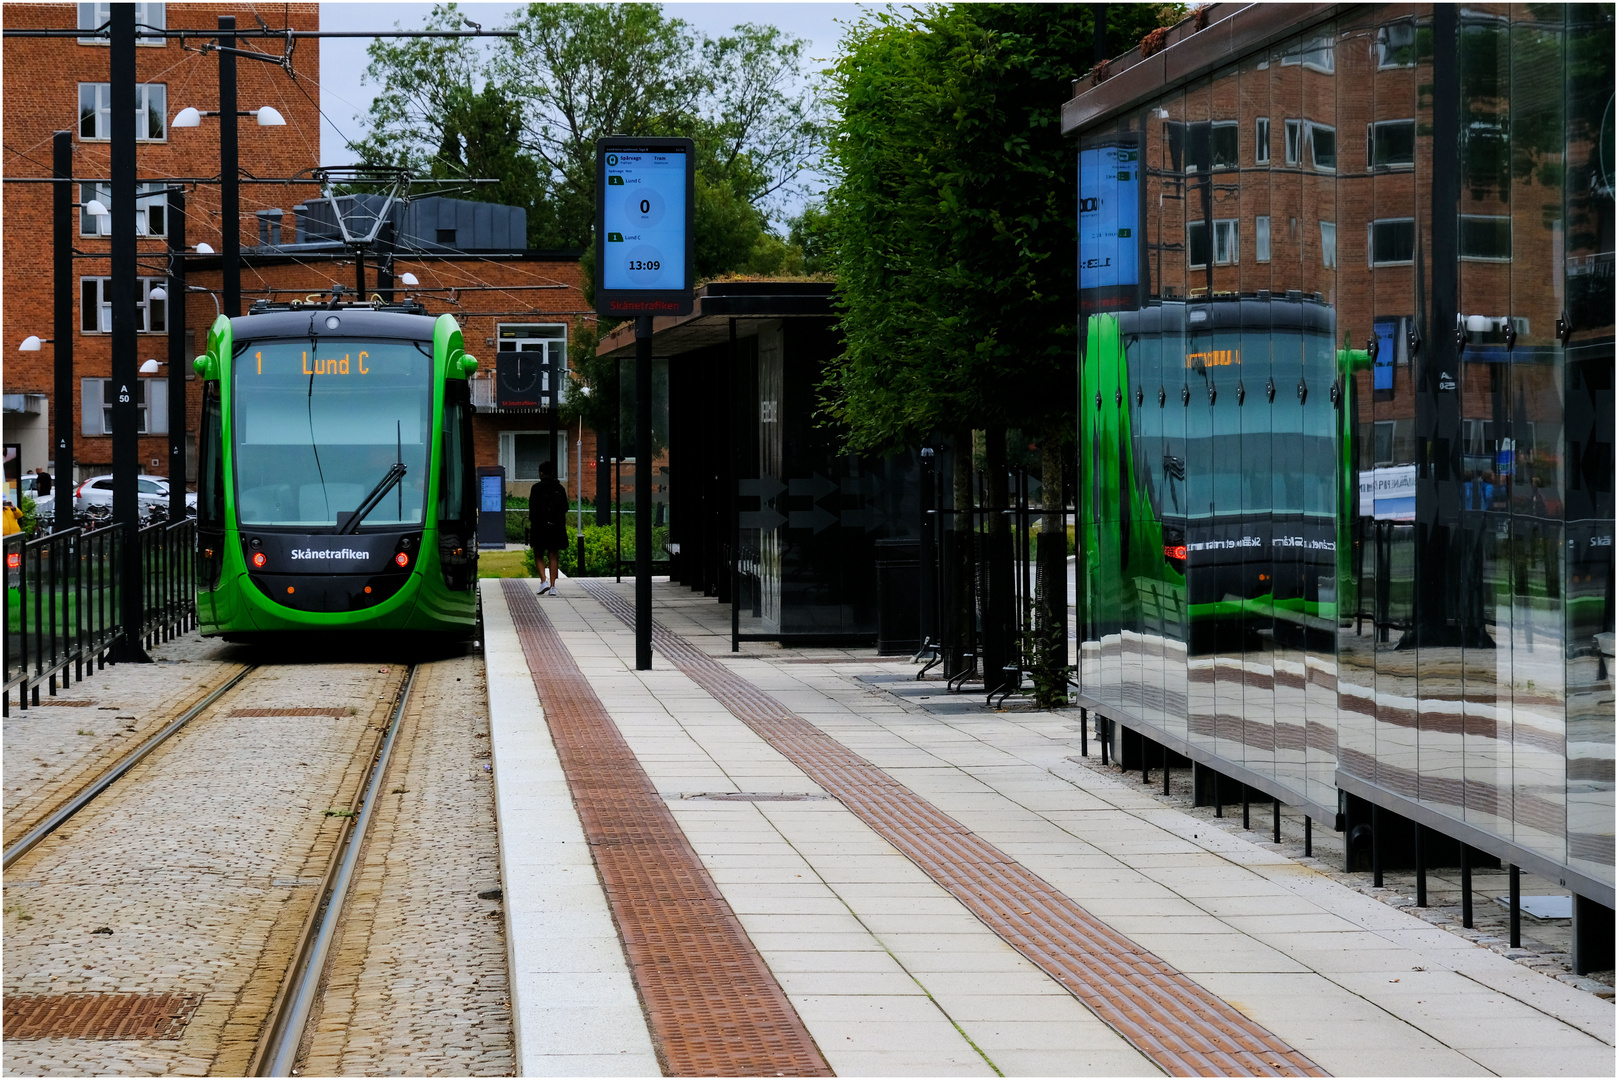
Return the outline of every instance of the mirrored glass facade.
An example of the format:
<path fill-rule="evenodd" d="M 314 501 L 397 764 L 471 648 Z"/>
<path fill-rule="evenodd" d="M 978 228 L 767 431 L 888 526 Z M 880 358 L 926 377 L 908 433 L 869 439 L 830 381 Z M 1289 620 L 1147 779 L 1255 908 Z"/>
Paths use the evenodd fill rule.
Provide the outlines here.
<path fill-rule="evenodd" d="M 1613 535 L 1614 220 L 1613 11 L 1612 5 L 1368 5 L 1294 34 L 1075 128 L 1079 203 L 1080 685 L 1101 712 L 1214 762 L 1321 816 L 1335 811 L 1345 790 L 1536 868 L 1571 871 L 1569 886 L 1611 902 L 1614 858 Z"/>

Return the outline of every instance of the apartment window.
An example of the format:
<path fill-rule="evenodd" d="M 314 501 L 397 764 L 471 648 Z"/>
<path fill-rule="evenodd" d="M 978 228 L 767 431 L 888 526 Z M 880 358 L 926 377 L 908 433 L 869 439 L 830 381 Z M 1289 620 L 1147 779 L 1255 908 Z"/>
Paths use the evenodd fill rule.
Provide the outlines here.
<path fill-rule="evenodd" d="M 1367 164 L 1371 170 L 1414 167 L 1415 124 L 1414 119 L 1372 122 L 1367 125 Z"/>
<path fill-rule="evenodd" d="M 166 5 L 162 3 L 137 2 L 134 6 L 137 31 L 137 45 L 161 46 L 165 43 L 163 37 L 139 32 L 146 28 L 161 30 L 166 28 Z M 106 25 L 110 19 L 111 3 L 78 3 L 78 30 L 92 31 Z M 79 44 L 109 45 L 109 38 L 105 36 L 77 38 Z"/>
<path fill-rule="evenodd" d="M 1335 268 L 1337 264 L 1336 251 L 1336 224 L 1322 221 L 1320 225 L 1322 254 L 1323 264 L 1326 268 Z"/>
<path fill-rule="evenodd" d="M 81 140 L 110 140 L 111 133 L 110 83 L 79 83 L 79 135 Z M 166 84 L 137 84 L 136 91 L 136 141 L 164 141 L 166 137 Z"/>
<path fill-rule="evenodd" d="M 1257 263 L 1270 263 L 1270 217 L 1266 215 L 1255 217 L 1255 256 Z"/>
<path fill-rule="evenodd" d="M 167 195 L 164 183 L 143 183 L 137 185 L 135 228 L 138 236 L 163 237 L 167 235 L 166 226 Z M 114 209 L 110 184 L 82 184 L 80 188 L 80 212 L 79 235 L 86 237 L 111 236 L 111 216 L 98 217 L 89 213 L 84 204 L 96 199 L 110 210 Z"/>
<path fill-rule="evenodd" d="M 1378 69 L 1414 67 L 1415 63 L 1416 28 L 1412 22 L 1406 21 L 1388 24 L 1378 28 L 1375 47 Z"/>
<path fill-rule="evenodd" d="M 1282 62 L 1283 66 L 1296 66 L 1300 64 L 1308 68 L 1326 73 L 1335 73 L 1335 63 L 1332 37 L 1328 35 L 1317 35 L 1304 40 L 1283 56 Z"/>
<path fill-rule="evenodd" d="M 1413 218 L 1379 219 L 1368 224 L 1368 250 L 1369 264 L 1373 266 L 1409 263 L 1413 261 L 1415 245 L 1415 223 Z"/>
<path fill-rule="evenodd" d="M 112 435 L 113 431 L 113 408 L 117 398 L 117 389 L 113 379 L 83 378 L 81 382 L 81 432 L 88 436 Z M 168 388 L 166 380 L 161 378 L 137 378 L 130 390 L 135 402 L 138 434 L 166 434 L 168 430 Z"/>
<path fill-rule="evenodd" d="M 1323 171 L 1335 171 L 1337 164 L 1337 156 L 1335 127 L 1310 122 L 1308 126 L 1313 168 Z"/>
<path fill-rule="evenodd" d="M 1214 122 L 1211 127 L 1210 147 L 1213 168 L 1218 169 L 1238 168 L 1238 123 L 1232 122 Z"/>
<path fill-rule="evenodd" d="M 1460 218 L 1459 241 L 1459 253 L 1461 258 L 1467 259 L 1497 261 L 1509 261 L 1512 256 L 1511 220 L 1508 216 L 1476 215 L 1462 214 Z"/>
<path fill-rule="evenodd" d="M 1239 232 L 1237 219 L 1216 219 L 1213 223 L 1212 257 L 1215 265 L 1230 265 L 1239 259 L 1238 240 Z M 1210 253 L 1207 222 L 1187 222 L 1187 237 L 1188 265 L 1192 268 L 1203 268 L 1207 266 Z"/>
<path fill-rule="evenodd" d="M 1301 164 L 1302 120 L 1286 119 L 1284 123 L 1285 151 L 1285 163 L 1289 165 L 1296 165 Z"/>
<path fill-rule="evenodd" d="M 1258 117 L 1255 122 L 1255 164 L 1268 164 L 1270 160 L 1270 122 L 1268 117 Z"/>
<path fill-rule="evenodd" d="M 81 277 L 81 331 L 85 333 L 111 333 L 111 279 L 107 277 Z M 151 298 L 151 290 L 164 285 L 164 278 L 139 278 L 136 305 L 139 332 L 162 333 L 167 332 L 166 300 Z"/>

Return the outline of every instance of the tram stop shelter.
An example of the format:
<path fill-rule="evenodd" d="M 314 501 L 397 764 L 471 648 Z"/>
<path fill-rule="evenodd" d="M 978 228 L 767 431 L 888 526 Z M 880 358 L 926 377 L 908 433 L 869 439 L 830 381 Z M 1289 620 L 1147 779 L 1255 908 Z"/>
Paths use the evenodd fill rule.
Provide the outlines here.
<path fill-rule="evenodd" d="M 878 642 L 891 652 L 916 647 L 918 611 L 916 563 L 920 532 L 919 459 L 914 451 L 885 458 L 842 453 L 839 432 L 817 424 L 817 386 L 842 345 L 834 324 L 833 283 L 809 281 L 728 281 L 700 287 L 692 315 L 654 319 L 653 361 L 667 363 L 667 483 L 671 580 L 732 606 L 736 638 L 810 644 Z M 627 364 L 619 385 L 629 386 L 635 346 L 633 326 L 625 323 L 602 341 L 597 354 Z"/>

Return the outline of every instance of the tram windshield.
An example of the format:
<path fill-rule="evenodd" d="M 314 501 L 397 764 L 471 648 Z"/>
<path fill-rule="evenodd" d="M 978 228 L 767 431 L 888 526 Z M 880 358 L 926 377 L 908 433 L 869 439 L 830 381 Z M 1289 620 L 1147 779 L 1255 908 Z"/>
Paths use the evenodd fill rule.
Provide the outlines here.
<path fill-rule="evenodd" d="M 232 423 L 238 522 L 246 526 L 335 527 L 349 518 L 397 462 L 405 465 L 405 476 L 364 517 L 363 528 L 417 525 L 423 521 L 431 411 L 431 344 L 425 341 L 279 340 L 243 343 L 234 360 Z"/>

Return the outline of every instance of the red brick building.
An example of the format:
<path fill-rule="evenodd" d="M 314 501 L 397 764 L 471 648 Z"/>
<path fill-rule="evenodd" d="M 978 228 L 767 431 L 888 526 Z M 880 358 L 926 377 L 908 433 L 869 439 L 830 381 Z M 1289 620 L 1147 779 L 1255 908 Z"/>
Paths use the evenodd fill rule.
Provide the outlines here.
<path fill-rule="evenodd" d="M 181 108 L 217 109 L 218 59 L 199 48 L 213 39 L 219 15 L 234 15 L 240 28 L 256 28 L 261 16 L 272 30 L 319 30 L 319 5 L 137 5 L 137 24 L 200 32 L 193 37 L 143 37 L 137 50 L 137 169 L 142 191 L 182 182 L 186 188 L 185 240 L 193 253 L 198 243 L 221 252 L 227 226 L 240 236 L 243 311 L 255 301 L 356 286 L 355 258 L 338 245 L 295 245 L 310 207 L 323 203 L 317 185 L 284 182 L 319 166 L 320 39 L 298 38 L 289 73 L 277 65 L 237 59 L 238 108 L 274 107 L 286 125 L 263 128 L 244 116 L 239 126 L 241 214 L 236 222 L 221 221 L 219 123 L 210 116 L 197 129 L 172 127 Z M 16 449 L 22 471 L 52 467 L 50 444 L 55 345 L 18 352 L 25 337 L 53 338 L 52 184 L 17 181 L 52 176 L 52 134 L 72 131 L 75 202 L 110 204 L 109 50 L 105 37 L 5 38 L 2 100 L 5 122 L 3 227 L 3 369 L 6 447 Z M 433 314 L 449 312 L 461 320 L 469 350 L 485 363 L 473 388 L 479 404 L 476 437 L 478 464 L 504 464 L 517 489 L 550 453 L 550 416 L 499 410 L 490 380 L 499 341 L 552 350 L 561 357 L 579 319 L 593 319 L 583 300 L 577 252 L 468 250 L 464 245 L 430 253 L 398 253 L 393 273 L 417 276 L 414 292 Z M 103 391 L 110 372 L 110 219 L 80 211 L 75 238 L 73 449 L 76 479 L 110 470 L 112 451 Z M 169 302 L 150 295 L 168 273 L 168 223 L 164 197 L 137 200 L 139 360 L 168 358 Z M 144 469 L 167 472 L 171 408 L 165 371 L 142 380 L 143 424 L 139 455 Z M 6 29 L 92 29 L 107 19 L 107 4 L 7 3 L 2 10 Z M 187 260 L 188 283 L 213 295 L 192 292 L 185 309 L 186 355 L 194 355 L 204 340 L 221 290 L 220 260 L 192 253 Z M 194 480 L 194 446 L 201 387 L 189 374 L 184 412 L 189 480 Z M 280 56 L 283 46 L 272 38 L 238 39 L 238 46 Z M 575 477 L 577 429 L 564 442 L 563 463 Z M 281 235 L 266 235 L 266 220 L 280 211 Z M 584 458 L 594 462 L 595 436 L 584 432 Z M 594 469 L 585 469 L 585 498 L 594 498 Z M 378 288 L 373 258 L 366 281 L 369 291 Z"/>

